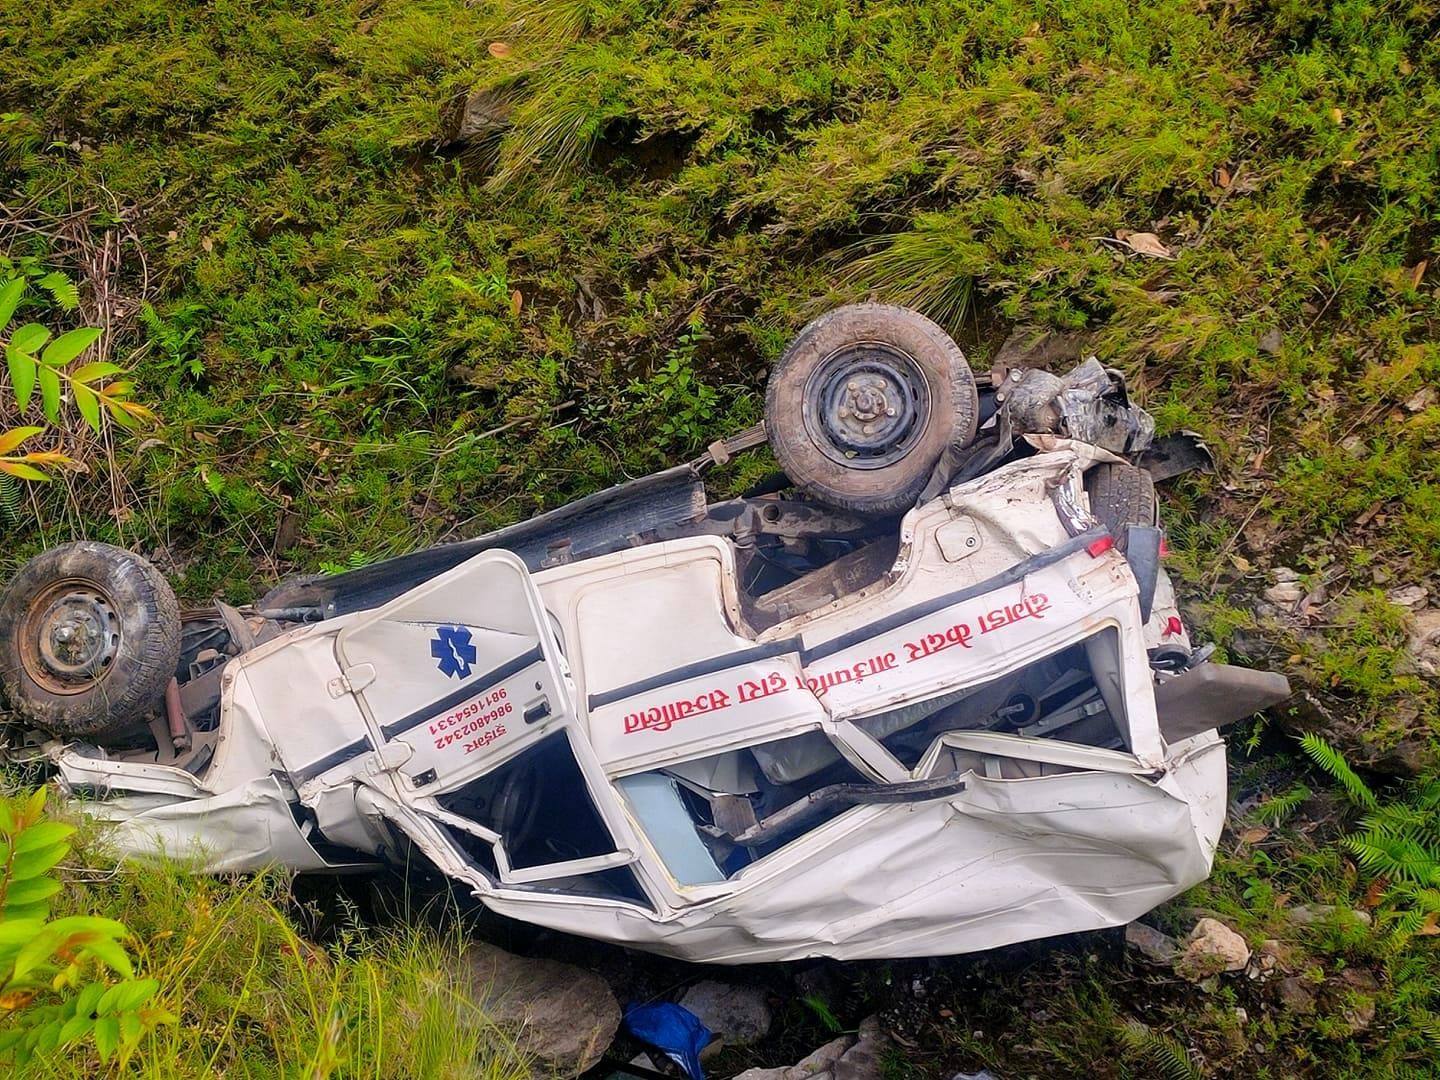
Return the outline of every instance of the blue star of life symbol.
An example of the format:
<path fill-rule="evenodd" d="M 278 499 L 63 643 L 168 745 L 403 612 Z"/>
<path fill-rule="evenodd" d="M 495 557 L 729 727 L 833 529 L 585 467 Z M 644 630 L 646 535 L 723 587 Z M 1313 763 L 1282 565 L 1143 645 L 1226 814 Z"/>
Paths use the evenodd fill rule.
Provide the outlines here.
<path fill-rule="evenodd" d="M 439 671 L 448 677 L 466 677 L 470 675 L 477 653 L 470 630 L 462 626 L 442 626 L 437 629 L 435 638 L 431 641 L 431 655 L 437 659 Z"/>

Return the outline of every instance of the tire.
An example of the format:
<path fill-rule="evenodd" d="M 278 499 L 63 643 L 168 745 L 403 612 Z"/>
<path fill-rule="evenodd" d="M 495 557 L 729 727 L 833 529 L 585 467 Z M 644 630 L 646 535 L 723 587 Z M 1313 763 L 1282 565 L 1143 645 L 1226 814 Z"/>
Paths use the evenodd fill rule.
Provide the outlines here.
<path fill-rule="evenodd" d="M 1123 463 L 1102 462 L 1091 468 L 1086 474 L 1084 481 L 1092 516 L 1107 527 L 1122 550 L 1126 538 L 1125 525 L 1153 526 L 1158 522 L 1156 493 L 1153 479 L 1147 471 L 1132 465 Z"/>
<path fill-rule="evenodd" d="M 917 312 L 890 305 L 869 303 L 844 306 L 821 316 L 802 329 L 772 370 L 767 387 L 765 426 L 768 440 L 782 468 L 797 487 L 834 507 L 860 512 L 894 514 L 912 508 L 946 447 L 967 445 L 974 439 L 980 406 L 975 380 L 962 351 L 938 325 Z"/>
<path fill-rule="evenodd" d="M 175 674 L 181 647 L 179 607 L 172 589 L 153 565 L 135 554 L 98 542 L 77 542 L 46 551 L 22 567 L 0 598 L 0 687 L 16 715 L 58 738 L 74 738 L 132 734 L 163 702 L 165 687 Z"/>

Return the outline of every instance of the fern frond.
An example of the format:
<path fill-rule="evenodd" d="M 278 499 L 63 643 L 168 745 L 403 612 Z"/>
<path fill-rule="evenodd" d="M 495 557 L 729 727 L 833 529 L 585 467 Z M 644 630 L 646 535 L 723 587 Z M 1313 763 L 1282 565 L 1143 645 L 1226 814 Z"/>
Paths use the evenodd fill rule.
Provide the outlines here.
<path fill-rule="evenodd" d="M 1432 815 L 1423 810 L 1400 803 L 1392 803 L 1377 808 L 1362 819 L 1361 826 L 1366 832 L 1393 837 L 1409 836 L 1414 837 L 1430 825 Z"/>
<path fill-rule="evenodd" d="M 1312 793 L 1309 788 L 1302 784 L 1298 784 L 1285 793 L 1270 799 L 1256 808 L 1255 813 L 1256 818 L 1265 824 L 1278 825 L 1288 818 Z"/>
<path fill-rule="evenodd" d="M 1347 838 L 1344 844 L 1357 858 L 1362 867 L 1373 874 L 1382 874 L 1394 880 L 1427 886 L 1440 885 L 1440 863 L 1433 854 L 1411 838 L 1403 836 L 1397 837 L 1371 832 L 1366 832 Z"/>
<path fill-rule="evenodd" d="M 21 509 L 23 505 L 23 492 L 22 485 L 10 476 L 0 473 L 0 519 L 9 524 L 14 524 L 18 522 Z"/>
<path fill-rule="evenodd" d="M 1375 795 L 1344 758 L 1342 753 L 1317 734 L 1308 732 L 1300 739 L 1302 749 L 1313 762 L 1341 785 L 1352 802 L 1367 809 L 1374 810 L 1379 805 Z"/>
<path fill-rule="evenodd" d="M 1144 1024 L 1131 1019 L 1122 1030 L 1122 1037 L 1131 1056 L 1144 1067 L 1149 1075 L 1171 1080 L 1201 1080 L 1203 1073 L 1186 1048 L 1171 1036 L 1156 1032 Z"/>

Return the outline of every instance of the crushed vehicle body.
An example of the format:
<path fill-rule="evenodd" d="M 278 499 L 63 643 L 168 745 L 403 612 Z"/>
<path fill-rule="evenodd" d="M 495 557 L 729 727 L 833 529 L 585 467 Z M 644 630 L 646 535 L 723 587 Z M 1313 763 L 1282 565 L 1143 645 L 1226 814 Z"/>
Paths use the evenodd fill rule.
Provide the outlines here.
<path fill-rule="evenodd" d="M 181 618 L 169 699 L 121 734 L 107 718 L 55 737 L 66 716 L 46 698 L 27 710 L 64 784 L 131 854 L 181 856 L 208 870 L 250 870 L 277 862 L 307 872 L 422 858 L 500 914 L 684 959 L 724 963 L 951 954 L 1128 922 L 1207 876 L 1226 813 L 1225 747 L 1216 729 L 1284 698 L 1284 677 L 1216 663 L 1191 643 L 1165 572 L 1149 477 L 1135 462 L 1153 447 L 1149 420 L 1095 362 L 1006 406 L 1006 389 L 1032 380 L 1002 372 L 903 478 L 905 497 L 870 474 L 844 488 L 851 451 L 884 473 L 932 434 L 897 425 L 874 449 L 863 440 L 942 384 L 916 378 L 886 349 L 872 309 L 845 364 L 827 340 L 801 368 L 804 403 L 831 409 L 839 469 L 810 466 L 777 447 L 789 484 L 707 504 L 703 473 L 733 453 L 778 438 L 773 377 L 766 428 L 714 446 L 699 461 L 614 489 L 499 533 L 337 576 L 283 584 L 250 611 L 218 606 Z M 13 667 L 33 655 L 57 692 L 100 670 L 116 609 L 42 583 L 76 571 L 22 574 L 0 612 L 0 638 L 11 637 L 6 693 L 18 697 Z"/>

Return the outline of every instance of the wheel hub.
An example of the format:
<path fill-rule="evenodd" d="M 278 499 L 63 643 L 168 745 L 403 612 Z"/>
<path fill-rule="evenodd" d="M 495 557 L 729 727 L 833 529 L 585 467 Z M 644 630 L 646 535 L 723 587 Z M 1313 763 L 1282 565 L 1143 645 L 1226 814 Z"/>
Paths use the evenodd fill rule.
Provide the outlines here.
<path fill-rule="evenodd" d="M 119 620 L 109 598 L 98 589 L 81 584 L 61 584 L 32 603 L 28 628 L 23 635 L 25 664 L 32 678 L 54 694 L 74 693 L 85 689 L 106 673 L 118 654 L 120 643 Z"/>
<path fill-rule="evenodd" d="M 883 343 L 862 343 L 842 349 L 819 364 L 806 383 L 803 407 L 805 424 L 812 439 L 825 455 L 850 468 L 879 468 L 905 457 L 922 433 L 929 407 L 928 388 L 923 373 L 911 357 Z"/>

